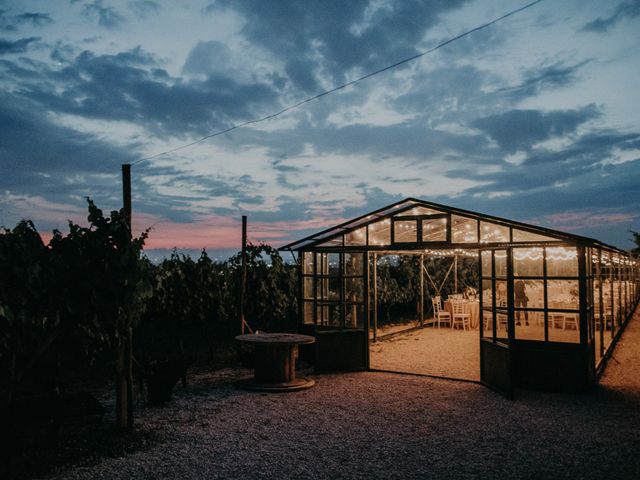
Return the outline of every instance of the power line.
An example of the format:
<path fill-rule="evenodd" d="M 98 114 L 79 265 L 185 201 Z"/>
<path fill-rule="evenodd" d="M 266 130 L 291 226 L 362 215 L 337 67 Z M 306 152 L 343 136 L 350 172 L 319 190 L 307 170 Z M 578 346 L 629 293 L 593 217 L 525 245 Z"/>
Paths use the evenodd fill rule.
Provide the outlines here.
<path fill-rule="evenodd" d="M 134 161 L 133 165 L 187 148 L 202 142 L 206 140 L 252 124 L 260 123 L 274 118 L 308 103 L 353 85 L 362 81 L 420 58 L 471 34 L 489 27 L 500 21 L 530 8 L 544 0 L 536 0 L 526 5 L 511 11 L 480 26 L 474 28 L 447 40 L 427 50 L 414 55 L 387 66 L 366 74 L 360 77 L 290 105 L 276 112 L 263 117 L 257 118 L 240 123 L 219 131 L 214 132 L 189 143 Z"/>

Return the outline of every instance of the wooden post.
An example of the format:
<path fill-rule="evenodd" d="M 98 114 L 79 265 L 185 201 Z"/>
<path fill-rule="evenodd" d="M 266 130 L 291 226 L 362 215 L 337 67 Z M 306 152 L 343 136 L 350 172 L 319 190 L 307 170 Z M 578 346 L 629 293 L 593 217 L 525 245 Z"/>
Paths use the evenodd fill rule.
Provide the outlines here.
<path fill-rule="evenodd" d="M 131 227 L 132 216 L 131 197 L 131 164 L 122 164 L 123 192 L 123 206 L 125 221 L 129 229 L 130 235 L 132 230 Z"/>
<path fill-rule="evenodd" d="M 377 283 L 377 253 L 374 253 L 373 258 L 373 294 L 374 292 L 373 299 L 373 342 L 377 341 L 377 333 L 378 311 L 378 306 Z"/>
<path fill-rule="evenodd" d="M 245 325 L 246 323 L 244 314 L 246 279 L 247 274 L 246 257 L 247 235 L 247 216 L 242 215 L 242 240 L 241 263 L 241 267 L 242 269 L 241 274 L 240 297 L 240 312 L 241 334 L 245 334 Z"/>
<path fill-rule="evenodd" d="M 456 294 L 460 293 L 458 291 L 458 259 L 457 254 L 454 253 L 454 293 Z"/>
<path fill-rule="evenodd" d="M 121 428 L 133 429 L 134 418 L 133 413 L 133 378 L 132 369 L 133 345 L 132 341 L 133 333 L 128 311 L 126 325 L 121 324 L 123 319 L 119 318 L 117 321 L 118 335 L 118 343 L 116 356 L 117 364 L 117 392 L 116 405 L 117 425 Z M 123 191 L 123 209 L 124 217 L 130 236 L 132 231 L 131 181 L 131 164 L 123 164 L 122 169 Z"/>
<path fill-rule="evenodd" d="M 424 326 L 424 277 L 423 273 L 424 263 L 424 254 L 420 254 L 420 261 L 419 265 L 420 273 L 420 289 L 419 300 L 420 304 L 419 305 L 419 317 L 420 327 Z"/>

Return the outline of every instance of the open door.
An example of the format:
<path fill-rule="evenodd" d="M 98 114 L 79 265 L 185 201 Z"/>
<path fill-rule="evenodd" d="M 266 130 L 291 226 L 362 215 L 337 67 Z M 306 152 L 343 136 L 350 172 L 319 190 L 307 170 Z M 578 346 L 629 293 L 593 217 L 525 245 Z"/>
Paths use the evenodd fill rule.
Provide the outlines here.
<path fill-rule="evenodd" d="M 366 370 L 368 366 L 368 295 L 369 295 L 367 254 L 361 250 L 348 252 L 304 252 L 302 279 L 304 316 L 301 331 L 316 336 L 316 341 L 313 345 L 313 360 L 317 373 Z"/>
<path fill-rule="evenodd" d="M 481 303 L 482 320 L 480 324 L 480 375 L 482 383 L 510 398 L 513 396 L 513 360 L 512 351 L 514 324 L 513 319 L 513 282 L 511 249 L 485 249 L 480 251 Z"/>

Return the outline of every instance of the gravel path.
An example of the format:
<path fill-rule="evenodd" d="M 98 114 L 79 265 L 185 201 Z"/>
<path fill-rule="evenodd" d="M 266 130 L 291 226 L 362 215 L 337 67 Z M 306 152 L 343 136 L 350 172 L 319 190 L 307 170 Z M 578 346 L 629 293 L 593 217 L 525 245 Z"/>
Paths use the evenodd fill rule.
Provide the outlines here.
<path fill-rule="evenodd" d="M 399 334 L 387 339 L 372 344 L 370 351 L 370 365 L 372 369 L 395 372 L 414 373 L 453 378 L 480 381 L 480 339 L 478 330 L 453 330 L 449 327 L 437 328 L 430 327 Z"/>
<path fill-rule="evenodd" d="M 72 468 L 49 478 L 67 479 L 230 478 L 369 478 L 391 479 L 418 478 L 556 478 L 640 479 L 640 315 L 638 311 L 621 339 L 599 387 L 591 395 L 562 395 L 520 391 L 512 402 L 477 384 L 403 375 L 372 372 L 315 376 L 317 386 L 309 390 L 285 394 L 246 393 L 210 375 L 200 375 L 187 390 L 178 389 L 172 402 L 161 408 L 148 408 L 141 412 L 139 428 L 161 432 L 162 441 L 149 449 L 119 458 L 109 458 L 93 466 Z M 224 375 L 236 375 L 232 370 Z"/>

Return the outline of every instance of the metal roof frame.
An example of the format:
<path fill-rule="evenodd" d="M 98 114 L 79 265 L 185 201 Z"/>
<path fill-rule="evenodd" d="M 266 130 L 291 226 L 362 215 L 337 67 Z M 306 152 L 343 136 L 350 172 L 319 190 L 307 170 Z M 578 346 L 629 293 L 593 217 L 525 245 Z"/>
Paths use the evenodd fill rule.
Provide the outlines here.
<path fill-rule="evenodd" d="M 599 241 L 595 239 L 548 228 L 458 208 L 409 197 L 371 212 L 326 229 L 280 247 L 279 250 L 293 250 L 298 251 L 312 249 L 325 242 L 368 225 L 396 215 L 419 206 L 439 210 L 445 213 L 468 217 L 476 220 L 492 222 L 503 226 L 512 227 L 526 231 L 530 233 L 542 235 L 554 238 L 560 241 L 576 243 L 590 247 L 596 247 L 624 254 L 630 253 Z M 348 248 L 335 245 L 334 249 L 346 249 Z"/>

